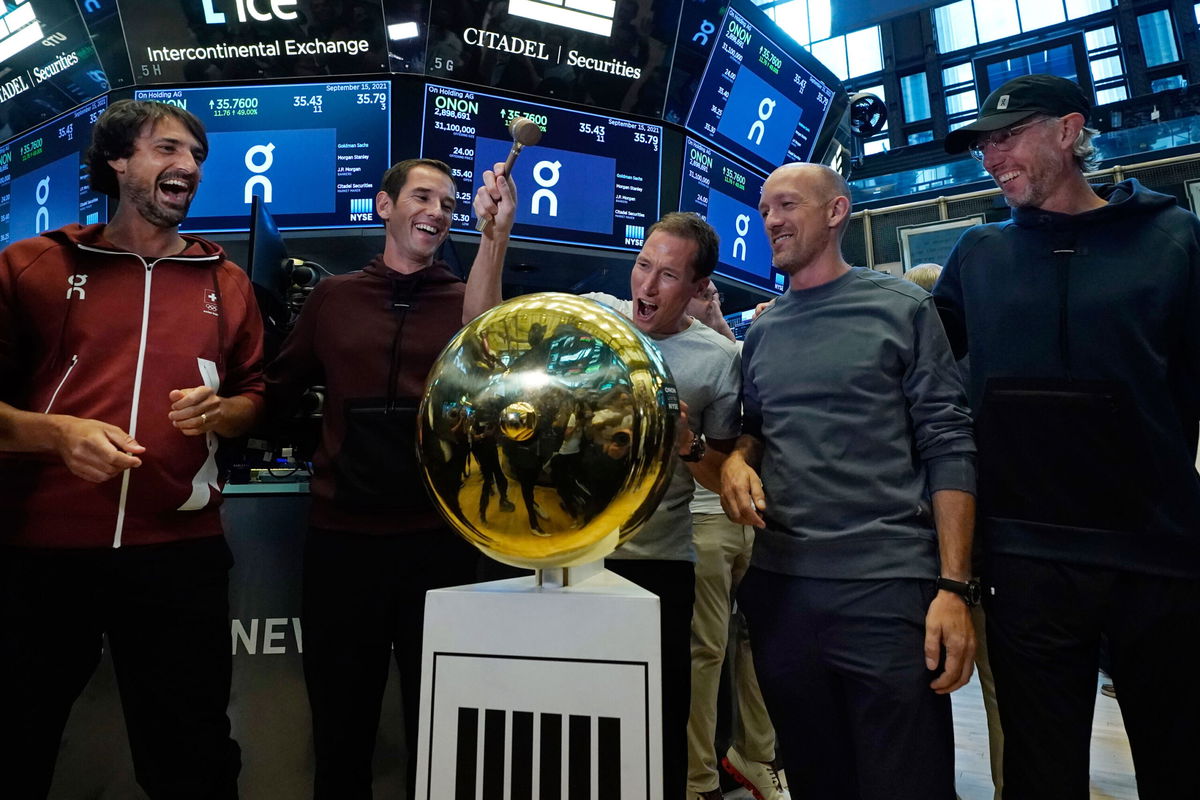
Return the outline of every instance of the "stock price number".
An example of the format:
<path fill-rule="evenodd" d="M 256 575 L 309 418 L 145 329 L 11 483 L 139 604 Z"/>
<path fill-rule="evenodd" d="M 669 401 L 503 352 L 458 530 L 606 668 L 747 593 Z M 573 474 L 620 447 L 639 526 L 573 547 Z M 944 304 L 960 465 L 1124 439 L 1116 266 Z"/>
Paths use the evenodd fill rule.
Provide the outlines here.
<path fill-rule="evenodd" d="M 61 139 L 73 140 L 73 123 L 63 126 L 58 129 L 58 138 Z"/>
<path fill-rule="evenodd" d="M 19 149 L 18 153 L 21 161 L 25 161 L 39 155 L 43 152 L 43 139 L 40 137 L 22 145 Z"/>
<path fill-rule="evenodd" d="M 382 111 L 387 109 L 387 94 L 384 92 L 372 92 L 370 93 L 357 93 L 356 98 L 356 105 L 374 105 L 378 104 Z"/>
<path fill-rule="evenodd" d="M 323 95 L 312 95 L 308 96 L 293 96 L 293 107 L 300 108 L 311 108 L 315 114 L 323 112 Z"/>
<path fill-rule="evenodd" d="M 217 111 L 229 111 L 256 110 L 259 104 L 258 98 L 250 97 L 232 97 L 230 98 L 218 98 L 210 100 L 209 105 L 210 110 Z"/>
<path fill-rule="evenodd" d="M 659 135 L 657 134 L 640 132 L 634 132 L 633 137 L 635 143 L 642 144 L 650 144 L 656 152 L 658 150 L 659 142 Z"/>
<path fill-rule="evenodd" d="M 548 120 L 547 115 L 528 113 L 511 109 L 500 109 L 500 116 L 505 126 L 508 126 L 512 121 L 518 117 L 524 117 L 530 120 L 536 124 L 545 132 L 547 128 Z"/>
<path fill-rule="evenodd" d="M 594 135 L 597 142 L 605 142 L 606 127 L 602 125 L 595 125 L 585 122 L 579 122 L 579 132 L 589 135 Z"/>

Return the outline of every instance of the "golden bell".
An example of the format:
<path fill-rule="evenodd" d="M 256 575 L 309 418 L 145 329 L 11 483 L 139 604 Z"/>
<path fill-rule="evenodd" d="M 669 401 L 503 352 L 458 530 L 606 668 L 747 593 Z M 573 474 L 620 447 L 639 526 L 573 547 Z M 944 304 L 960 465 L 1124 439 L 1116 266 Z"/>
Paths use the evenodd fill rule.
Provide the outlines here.
<path fill-rule="evenodd" d="M 439 510 L 454 529 L 488 555 L 506 564 L 533 569 L 573 566 L 601 559 L 630 537 L 656 509 L 670 481 L 679 408 L 675 386 L 660 352 L 628 320 L 600 303 L 567 294 L 545 293 L 522 296 L 497 306 L 465 326 L 446 347 L 431 370 L 419 412 L 418 450 L 423 476 Z"/>

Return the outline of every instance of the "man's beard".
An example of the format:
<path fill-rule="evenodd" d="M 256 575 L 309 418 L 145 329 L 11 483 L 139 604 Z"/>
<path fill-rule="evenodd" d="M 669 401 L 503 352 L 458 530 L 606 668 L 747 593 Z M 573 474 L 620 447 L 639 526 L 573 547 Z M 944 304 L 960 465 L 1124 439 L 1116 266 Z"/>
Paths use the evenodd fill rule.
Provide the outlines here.
<path fill-rule="evenodd" d="M 128 200 L 144 219 L 153 225 L 165 229 L 174 229 L 186 218 L 194 194 L 189 195 L 183 208 L 178 209 L 160 204 L 155 200 L 156 185 L 147 186 L 139 183 L 129 185 Z"/>

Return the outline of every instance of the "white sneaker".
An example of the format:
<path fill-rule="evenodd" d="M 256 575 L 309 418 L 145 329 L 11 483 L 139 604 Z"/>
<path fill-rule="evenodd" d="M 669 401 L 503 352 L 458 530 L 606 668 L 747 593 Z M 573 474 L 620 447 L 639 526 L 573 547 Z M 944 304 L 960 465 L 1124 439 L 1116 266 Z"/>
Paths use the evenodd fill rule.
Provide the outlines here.
<path fill-rule="evenodd" d="M 752 793 L 756 800 L 791 800 L 790 795 L 782 771 L 777 769 L 770 763 L 754 761 L 745 758 L 731 746 L 722 760 L 722 768 Z"/>

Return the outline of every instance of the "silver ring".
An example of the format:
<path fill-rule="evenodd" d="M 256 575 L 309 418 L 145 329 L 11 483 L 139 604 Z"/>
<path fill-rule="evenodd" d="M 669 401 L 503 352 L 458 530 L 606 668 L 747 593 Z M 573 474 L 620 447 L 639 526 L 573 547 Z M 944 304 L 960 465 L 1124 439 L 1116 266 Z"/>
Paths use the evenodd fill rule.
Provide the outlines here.
<path fill-rule="evenodd" d="M 207 417 L 205 413 L 203 413 L 200 415 L 202 426 L 205 426 L 207 423 Z"/>

